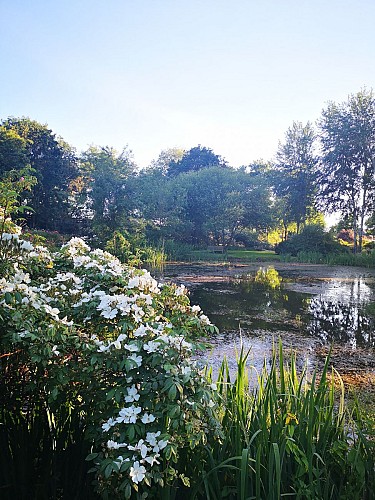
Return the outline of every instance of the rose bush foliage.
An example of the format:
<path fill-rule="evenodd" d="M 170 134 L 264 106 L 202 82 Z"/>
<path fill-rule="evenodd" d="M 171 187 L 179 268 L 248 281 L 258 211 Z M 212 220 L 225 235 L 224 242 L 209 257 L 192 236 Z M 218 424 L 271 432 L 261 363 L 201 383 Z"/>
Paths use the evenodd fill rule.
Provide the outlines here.
<path fill-rule="evenodd" d="M 51 415 L 57 414 L 61 405 L 67 405 L 80 413 L 84 434 L 93 444 L 88 460 L 92 461 L 98 491 L 106 498 L 129 498 L 133 495 L 152 495 L 156 488 L 182 481 L 186 486 L 190 481 L 179 467 L 179 458 L 183 449 L 204 445 L 208 437 L 220 434 L 216 411 L 215 387 L 197 362 L 192 359 L 196 346 L 195 339 L 200 339 L 215 329 L 198 306 L 191 306 L 184 286 L 160 284 L 146 271 L 124 266 L 112 255 L 101 250 L 92 250 L 82 239 L 74 238 L 55 253 L 21 239 L 19 235 L 3 233 L 0 244 L 4 255 L 11 256 L 2 263 L 4 272 L 0 280 L 1 366 L 8 389 L 8 404 L 13 405 L 22 398 L 22 411 L 28 411 L 36 399 L 46 406 Z"/>

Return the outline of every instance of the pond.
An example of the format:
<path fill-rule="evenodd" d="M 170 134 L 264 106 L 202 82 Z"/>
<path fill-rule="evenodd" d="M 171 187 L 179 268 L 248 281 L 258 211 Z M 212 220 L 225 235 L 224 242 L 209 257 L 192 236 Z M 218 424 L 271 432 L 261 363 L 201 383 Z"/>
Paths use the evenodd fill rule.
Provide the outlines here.
<path fill-rule="evenodd" d="M 361 268 L 333 267 L 318 265 L 274 263 L 258 265 L 235 265 L 231 266 L 203 264 L 169 264 L 164 268 L 162 280 L 185 284 L 189 288 L 191 304 L 199 304 L 204 312 L 219 329 L 221 333 L 210 340 L 213 347 L 208 358 L 215 368 L 225 354 L 231 366 L 235 365 L 236 353 L 242 344 L 247 350 L 251 348 L 250 359 L 255 368 L 260 369 L 265 359 L 270 362 L 274 343 L 280 338 L 286 350 L 291 349 L 297 351 L 299 363 L 314 366 L 325 356 L 333 342 L 335 364 L 341 370 L 375 372 L 375 329 L 374 318 L 369 313 L 369 304 L 375 305 L 375 271 Z"/>

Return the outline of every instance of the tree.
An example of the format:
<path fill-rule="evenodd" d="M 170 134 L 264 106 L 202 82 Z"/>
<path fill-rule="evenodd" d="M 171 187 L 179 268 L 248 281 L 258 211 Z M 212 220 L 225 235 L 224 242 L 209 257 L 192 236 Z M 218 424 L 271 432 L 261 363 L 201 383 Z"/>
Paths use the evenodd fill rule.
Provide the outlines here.
<path fill-rule="evenodd" d="M 181 207 L 179 214 L 180 220 L 180 225 L 184 227 L 184 235 L 191 244 L 208 244 L 212 242 L 219 244 L 232 244 L 235 237 L 245 229 L 260 230 L 265 229 L 269 223 L 269 210 L 270 204 L 269 193 L 265 186 L 242 169 L 238 170 L 216 166 L 186 173 L 170 180 L 173 185 L 173 192 L 180 193 L 178 201 Z M 189 234 L 185 229 L 189 227 Z"/>
<path fill-rule="evenodd" d="M 102 241 L 106 241 L 113 233 L 117 229 L 124 227 L 132 205 L 131 199 L 126 189 L 126 184 L 129 177 L 135 170 L 135 164 L 132 158 L 131 151 L 125 148 L 119 154 L 115 149 L 108 147 L 98 147 L 92 146 L 81 156 L 81 169 L 85 182 L 86 210 L 92 220 L 94 232 L 99 236 Z"/>
<path fill-rule="evenodd" d="M 24 145 L 27 162 L 34 170 L 38 182 L 32 191 L 28 204 L 34 209 L 27 221 L 32 227 L 54 230 L 69 230 L 68 223 L 70 218 L 69 209 L 69 187 L 71 182 L 77 175 L 77 162 L 74 150 L 65 142 L 54 134 L 48 127 L 28 118 L 9 118 L 2 123 L 4 129 L 14 134 L 14 140 L 19 141 L 18 136 L 24 141 L 20 146 L 18 154 L 22 162 L 24 151 L 22 146 Z"/>
<path fill-rule="evenodd" d="M 154 170 L 159 171 L 164 175 L 166 175 L 172 163 L 175 163 L 180 161 L 184 155 L 184 150 L 179 148 L 171 148 L 161 151 L 161 152 L 157 159 L 152 161 L 150 165 L 150 169 Z"/>
<path fill-rule="evenodd" d="M 0 125 L 0 175 L 2 175 L 6 172 L 12 170 L 19 170 L 27 166 L 28 161 L 26 147 L 26 140 L 19 135 L 15 130 L 10 130 Z"/>
<path fill-rule="evenodd" d="M 322 153 L 318 179 L 320 191 L 319 196 L 321 205 L 331 211 L 340 211 L 343 216 L 353 216 L 354 246 L 354 252 L 361 251 L 365 218 L 373 212 L 375 205 L 375 97 L 373 91 L 364 89 L 357 93 L 349 96 L 347 101 L 340 104 L 331 102 L 323 112 L 319 123 Z"/>
<path fill-rule="evenodd" d="M 283 203 L 287 222 L 296 222 L 298 234 L 301 225 L 306 221 L 314 201 L 315 188 L 314 183 L 315 169 L 317 162 L 317 158 L 314 151 L 315 135 L 312 125 L 308 122 L 305 126 L 300 122 L 294 122 L 292 126 L 287 130 L 284 143 L 279 145 L 275 167 L 275 191 L 277 195 L 283 198 Z"/>
<path fill-rule="evenodd" d="M 185 202 L 186 191 L 178 181 L 178 177 L 172 178 L 165 176 L 161 170 L 157 169 L 146 169 L 131 180 L 131 188 L 134 201 L 136 207 L 135 214 L 137 215 L 139 224 L 143 224 L 147 239 L 156 244 L 163 238 L 180 239 L 184 239 L 183 235 L 188 229 L 181 220 L 181 216 Z"/>
<path fill-rule="evenodd" d="M 215 166 L 226 167 L 226 162 L 220 156 L 215 154 L 211 149 L 199 145 L 185 152 L 181 159 L 177 161 L 172 161 L 169 166 L 168 173 L 169 176 L 173 176 L 192 171 L 198 171 L 204 168 Z"/>

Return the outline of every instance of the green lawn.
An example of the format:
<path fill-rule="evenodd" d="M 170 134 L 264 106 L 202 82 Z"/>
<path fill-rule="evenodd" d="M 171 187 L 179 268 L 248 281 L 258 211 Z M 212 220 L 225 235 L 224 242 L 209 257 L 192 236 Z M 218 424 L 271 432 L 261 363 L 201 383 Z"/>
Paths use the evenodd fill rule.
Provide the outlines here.
<path fill-rule="evenodd" d="M 258 261 L 258 260 L 265 261 L 280 261 L 280 255 L 276 255 L 274 251 L 265 250 L 263 251 L 249 250 L 245 250 L 239 249 L 237 250 L 228 250 L 227 255 L 230 258 L 234 258 L 243 260 Z"/>
<path fill-rule="evenodd" d="M 226 262 L 230 261 L 253 262 L 262 261 L 260 262 L 273 261 L 279 261 L 281 260 L 279 255 L 276 255 L 274 251 L 262 251 L 239 249 L 234 250 L 229 250 L 224 253 L 218 253 L 210 252 L 206 250 L 199 250 L 193 251 L 189 253 L 189 260 L 209 261 Z"/>

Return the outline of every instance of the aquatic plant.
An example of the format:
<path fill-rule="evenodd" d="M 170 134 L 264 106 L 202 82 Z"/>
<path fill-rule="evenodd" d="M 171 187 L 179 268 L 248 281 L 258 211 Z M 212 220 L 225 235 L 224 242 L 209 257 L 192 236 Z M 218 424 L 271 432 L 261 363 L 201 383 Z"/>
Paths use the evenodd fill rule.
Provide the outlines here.
<path fill-rule="evenodd" d="M 219 413 L 223 431 L 224 439 L 206 447 L 206 455 L 201 468 L 201 479 L 194 489 L 195 498 L 228 499 L 278 499 L 282 497 L 319 499 L 372 498 L 375 486 L 375 443 L 371 439 L 372 429 L 356 415 L 351 415 L 345 409 L 344 390 L 339 375 L 333 371 L 329 374 L 328 359 L 319 377 L 316 371 L 309 378 L 306 371 L 297 373 L 295 356 L 286 364 L 281 344 L 278 355 L 274 352 L 272 366 L 258 375 L 255 389 L 250 389 L 246 364 L 248 354 L 242 349 L 237 360 L 237 369 L 232 382 L 227 361 L 223 361 L 217 382 L 217 391 L 221 398 Z"/>

